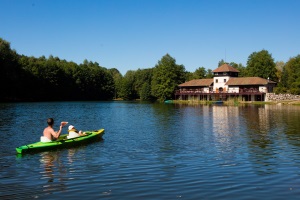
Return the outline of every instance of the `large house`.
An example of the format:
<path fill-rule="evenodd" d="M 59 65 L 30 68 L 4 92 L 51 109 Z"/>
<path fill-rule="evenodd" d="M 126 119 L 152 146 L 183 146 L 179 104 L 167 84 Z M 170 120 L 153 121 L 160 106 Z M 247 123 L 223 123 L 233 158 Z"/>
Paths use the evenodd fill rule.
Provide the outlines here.
<path fill-rule="evenodd" d="M 265 101 L 266 93 L 271 93 L 276 84 L 276 82 L 266 79 L 258 77 L 238 77 L 239 71 L 231 66 L 227 64 L 223 64 L 218 68 L 213 71 L 214 77 L 210 79 L 197 79 L 189 81 L 179 85 L 180 89 L 176 91 L 175 95 L 175 99 L 180 100 L 221 100 L 225 101 L 231 98 L 239 98 L 245 101 Z"/>

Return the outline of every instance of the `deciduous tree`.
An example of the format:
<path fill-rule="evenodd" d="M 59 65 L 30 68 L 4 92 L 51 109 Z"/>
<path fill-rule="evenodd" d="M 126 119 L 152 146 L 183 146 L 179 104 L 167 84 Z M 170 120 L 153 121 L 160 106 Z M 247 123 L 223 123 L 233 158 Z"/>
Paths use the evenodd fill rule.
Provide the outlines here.
<path fill-rule="evenodd" d="M 173 58 L 168 54 L 162 57 L 162 58 L 154 68 L 153 70 L 153 74 L 151 86 L 152 94 L 154 96 L 161 101 L 163 101 L 167 99 L 172 99 L 175 91 L 179 84 L 183 83 L 185 80 L 185 67 L 182 65 L 178 65 L 176 64 L 176 60 Z"/>
<path fill-rule="evenodd" d="M 246 70 L 246 75 L 250 77 L 259 77 L 267 79 L 268 78 L 273 81 L 277 81 L 276 70 L 276 66 L 274 60 L 267 50 L 263 50 L 258 52 L 253 52 L 248 58 Z"/>
<path fill-rule="evenodd" d="M 294 94 L 300 94 L 300 55 L 297 56 L 289 59 L 289 61 L 284 65 L 283 70 L 282 81 L 281 86 L 287 89 L 287 92 Z"/>

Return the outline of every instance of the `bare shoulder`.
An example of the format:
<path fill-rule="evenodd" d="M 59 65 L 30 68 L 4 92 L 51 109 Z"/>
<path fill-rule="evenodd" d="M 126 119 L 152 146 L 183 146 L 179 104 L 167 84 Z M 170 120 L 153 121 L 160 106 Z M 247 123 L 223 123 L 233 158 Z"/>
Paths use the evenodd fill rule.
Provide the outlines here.
<path fill-rule="evenodd" d="M 44 133 L 50 133 L 54 132 L 53 128 L 51 127 L 47 127 L 44 129 Z"/>

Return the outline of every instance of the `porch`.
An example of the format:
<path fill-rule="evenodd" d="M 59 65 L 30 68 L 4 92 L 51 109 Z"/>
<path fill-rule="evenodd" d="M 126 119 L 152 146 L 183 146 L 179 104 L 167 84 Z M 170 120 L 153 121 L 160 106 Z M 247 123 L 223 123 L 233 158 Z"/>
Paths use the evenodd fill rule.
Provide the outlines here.
<path fill-rule="evenodd" d="M 200 100 L 207 101 L 211 100 L 215 101 L 219 100 L 226 101 L 231 98 L 240 98 L 244 101 L 265 101 L 265 94 L 267 93 L 259 91 L 257 88 L 240 88 L 239 92 L 221 91 L 219 90 L 215 91 L 209 90 L 210 91 L 206 91 L 199 89 L 184 89 L 176 90 L 175 95 L 175 99 L 178 100 Z"/>

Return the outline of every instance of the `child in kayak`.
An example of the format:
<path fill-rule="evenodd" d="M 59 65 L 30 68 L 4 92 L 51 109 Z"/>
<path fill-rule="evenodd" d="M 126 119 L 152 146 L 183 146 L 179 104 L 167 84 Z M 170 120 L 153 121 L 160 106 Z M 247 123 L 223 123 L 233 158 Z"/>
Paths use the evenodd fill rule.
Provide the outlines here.
<path fill-rule="evenodd" d="M 81 131 L 81 130 L 79 131 L 72 125 L 71 124 L 68 128 L 69 135 L 66 137 L 69 139 L 78 137 L 86 135 L 86 133 Z"/>

